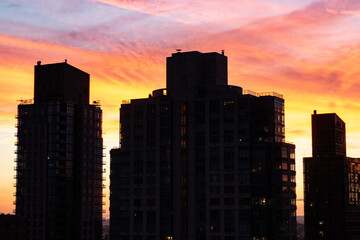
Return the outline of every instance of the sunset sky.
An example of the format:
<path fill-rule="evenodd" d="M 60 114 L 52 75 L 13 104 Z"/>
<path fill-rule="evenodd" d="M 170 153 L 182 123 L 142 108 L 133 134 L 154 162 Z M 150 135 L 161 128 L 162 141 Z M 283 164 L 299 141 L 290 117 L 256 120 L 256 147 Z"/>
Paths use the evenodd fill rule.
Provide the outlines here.
<path fill-rule="evenodd" d="M 360 43 L 360 0 L 354 0 L 196 0 L 60 0 L 56 1 L 36 0 L 0 0 L 0 212 L 12 213 L 14 197 L 15 137 L 15 116 L 19 99 L 29 99 L 33 97 L 33 72 L 35 63 L 40 60 L 43 64 L 67 61 L 72 65 L 91 74 L 91 100 L 100 100 L 104 115 L 104 140 L 107 165 L 106 179 L 108 187 L 109 161 L 109 150 L 118 145 L 119 119 L 119 108 L 122 100 L 147 97 L 152 90 L 165 87 L 165 58 L 179 48 L 183 51 L 219 52 L 223 49 L 228 57 L 229 83 L 258 92 L 274 91 L 283 94 L 285 99 L 286 141 L 296 143 L 298 215 L 303 215 L 303 178 L 302 157 L 311 155 L 311 130 L 310 121 L 313 110 L 317 109 L 319 113 L 335 112 L 347 123 L 347 151 L 349 156 L 360 157 Z M 108 213 L 108 189 L 106 195 L 106 217 Z"/>

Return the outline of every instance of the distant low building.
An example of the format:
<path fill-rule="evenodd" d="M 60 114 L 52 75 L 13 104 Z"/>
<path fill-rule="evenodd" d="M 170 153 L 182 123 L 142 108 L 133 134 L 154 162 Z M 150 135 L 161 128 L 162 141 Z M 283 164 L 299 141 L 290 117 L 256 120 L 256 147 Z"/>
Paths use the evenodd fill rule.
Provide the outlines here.
<path fill-rule="evenodd" d="M 7 214 L 0 214 L 0 240 L 26 240 L 28 235 L 27 228 L 27 219 L 26 217 Z"/>
<path fill-rule="evenodd" d="M 297 216 L 297 240 L 305 240 L 305 231 L 304 226 L 305 228 L 304 223 L 304 216 Z"/>
<path fill-rule="evenodd" d="M 326 239 L 327 240 L 358 240 L 360 236 L 360 162 L 358 158 L 354 158 L 346 157 L 346 138 L 345 123 L 335 113 L 325 114 L 317 114 L 315 110 L 312 119 L 312 133 L 313 157 L 304 158 L 304 169 L 305 221 L 305 239 L 310 240 Z"/>

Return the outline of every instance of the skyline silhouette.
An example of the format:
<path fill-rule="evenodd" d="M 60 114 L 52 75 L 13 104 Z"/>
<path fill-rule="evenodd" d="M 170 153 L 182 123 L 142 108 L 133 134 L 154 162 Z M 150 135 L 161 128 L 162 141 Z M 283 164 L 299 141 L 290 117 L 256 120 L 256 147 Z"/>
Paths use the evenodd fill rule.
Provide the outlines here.
<path fill-rule="evenodd" d="M 33 66 L 39 59 L 47 63 L 58 62 L 69 58 L 69 62 L 92 75 L 91 100 L 101 100 L 104 113 L 104 143 L 107 147 L 106 153 L 118 143 L 118 109 L 122 100 L 147 96 L 153 89 L 164 88 L 165 67 L 165 57 L 177 48 L 187 50 L 212 51 L 224 49 L 227 56 L 232 59 L 229 63 L 229 83 L 259 92 L 274 91 L 283 93 L 286 99 L 285 109 L 286 113 L 287 139 L 296 144 L 297 172 L 302 173 L 302 157 L 311 155 L 310 115 L 315 108 L 322 112 L 336 112 L 352 127 L 348 131 L 348 156 L 360 156 L 360 116 L 356 114 L 360 107 L 357 93 L 360 87 L 356 80 L 360 73 L 357 67 L 360 57 L 357 47 L 359 41 L 356 20 L 356 11 L 360 6 L 356 1 L 341 2 L 337 1 L 291 1 L 285 5 L 274 0 L 240 4 L 236 1 L 231 1 L 226 6 L 220 1 L 200 1 L 192 6 L 188 0 L 180 3 L 155 1 L 146 4 L 142 1 L 125 2 L 119 1 L 82 1 L 74 3 L 59 2 L 51 7 L 43 5 L 42 1 L 24 1 L 14 4 L 10 1 L 1 1 L 0 6 L 2 28 L 0 30 L 0 81 L 1 85 L 0 126 L 0 150 L 3 156 L 0 165 L 1 194 L 0 199 L 0 212 L 11 213 L 13 209 L 14 155 L 16 100 L 33 98 Z M 297 174 L 297 194 L 299 199 L 303 198 L 302 175 Z M 298 201 L 298 215 L 302 215 L 301 201 Z"/>

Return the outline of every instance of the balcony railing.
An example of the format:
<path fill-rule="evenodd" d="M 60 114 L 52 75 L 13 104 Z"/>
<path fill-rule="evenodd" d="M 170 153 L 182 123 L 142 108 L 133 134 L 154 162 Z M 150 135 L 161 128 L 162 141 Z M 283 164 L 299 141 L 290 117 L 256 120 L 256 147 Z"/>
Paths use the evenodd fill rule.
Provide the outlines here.
<path fill-rule="evenodd" d="M 258 93 L 251 90 L 243 90 L 243 94 L 246 95 L 250 95 L 258 97 L 267 96 L 272 96 L 277 97 L 283 99 L 283 95 L 280 94 L 275 92 L 266 92 Z"/>
<path fill-rule="evenodd" d="M 24 99 L 26 100 L 20 99 L 22 100 L 17 100 L 19 103 L 19 105 L 29 105 L 34 103 L 34 100 L 32 99 Z"/>

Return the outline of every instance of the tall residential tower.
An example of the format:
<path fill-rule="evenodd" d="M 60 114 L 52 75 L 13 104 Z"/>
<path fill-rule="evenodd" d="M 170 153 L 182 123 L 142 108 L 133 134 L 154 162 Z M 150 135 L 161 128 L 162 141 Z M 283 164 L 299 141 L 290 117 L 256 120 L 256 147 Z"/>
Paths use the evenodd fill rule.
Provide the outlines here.
<path fill-rule="evenodd" d="M 313 157 L 304 158 L 304 176 L 305 218 L 305 238 L 308 240 L 316 240 L 320 239 L 333 240 L 341 239 L 344 240 L 355 240 L 359 239 L 360 233 L 360 160 L 357 158 L 346 157 L 346 143 L 345 124 L 335 113 L 325 114 L 317 114 L 315 110 L 312 119 L 312 147 Z"/>
<path fill-rule="evenodd" d="M 167 88 L 156 90 L 146 99 L 134 99 L 121 105 L 120 114 L 121 133 L 120 148 L 111 150 L 110 199 L 110 240 L 169 240 L 201 240 L 264 239 L 269 240 L 296 239 L 295 145 L 285 143 L 284 124 L 284 101 L 281 95 L 272 93 L 263 94 L 245 93 L 241 87 L 228 85 L 227 66 L 227 57 L 218 53 L 203 53 L 195 52 L 178 52 L 167 58 Z"/>
<path fill-rule="evenodd" d="M 26 216 L 28 220 L 28 240 L 48 239 L 61 240 L 101 240 L 102 224 L 102 152 L 103 145 L 102 136 L 102 112 L 98 104 L 89 105 L 89 74 L 82 71 L 66 63 L 61 63 L 42 65 L 39 61 L 35 68 L 35 75 L 34 100 L 21 101 L 18 107 L 17 122 L 18 130 L 17 134 L 16 183 L 16 215 Z"/>

